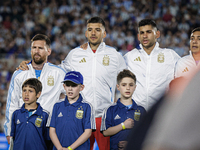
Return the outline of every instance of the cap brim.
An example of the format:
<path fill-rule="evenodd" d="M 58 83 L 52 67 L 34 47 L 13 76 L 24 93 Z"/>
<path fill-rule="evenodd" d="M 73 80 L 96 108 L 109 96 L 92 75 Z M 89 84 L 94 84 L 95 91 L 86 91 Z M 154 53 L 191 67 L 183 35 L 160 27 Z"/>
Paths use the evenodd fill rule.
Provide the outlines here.
<path fill-rule="evenodd" d="M 72 83 L 78 84 L 82 84 L 75 80 L 65 80 L 60 83 L 63 83 L 67 81 L 74 82 Z"/>

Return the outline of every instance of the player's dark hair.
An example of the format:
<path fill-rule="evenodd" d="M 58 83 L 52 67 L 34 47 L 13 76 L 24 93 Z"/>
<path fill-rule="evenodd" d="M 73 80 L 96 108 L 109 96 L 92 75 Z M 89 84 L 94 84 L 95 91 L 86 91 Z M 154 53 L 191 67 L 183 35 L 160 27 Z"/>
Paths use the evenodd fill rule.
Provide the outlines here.
<path fill-rule="evenodd" d="M 47 46 L 50 48 L 51 42 L 49 38 L 47 38 L 49 37 L 43 34 L 37 34 L 31 39 L 32 43 L 34 41 L 41 40 L 45 41 Z"/>
<path fill-rule="evenodd" d="M 40 92 L 42 91 L 42 83 L 36 78 L 30 78 L 25 81 L 24 82 L 22 86 L 22 90 L 25 86 L 26 87 L 28 86 L 35 89 L 36 93 L 36 95 Z"/>
<path fill-rule="evenodd" d="M 157 26 L 154 20 L 150 19 L 144 19 L 139 22 L 139 27 L 147 25 L 151 25 L 152 27 L 157 29 Z"/>
<path fill-rule="evenodd" d="M 119 84 L 123 78 L 128 77 L 132 78 L 136 84 L 136 75 L 135 77 L 134 73 L 133 73 L 129 70 L 125 69 L 119 73 L 117 77 L 117 84 Z"/>
<path fill-rule="evenodd" d="M 93 17 L 88 20 L 87 19 L 87 24 L 90 23 L 101 23 L 105 29 L 105 21 L 101 18 L 97 16 L 95 17 Z"/>
<path fill-rule="evenodd" d="M 191 34 L 197 31 L 200 31 L 200 27 L 196 27 L 198 28 L 193 29 L 191 33 Z"/>

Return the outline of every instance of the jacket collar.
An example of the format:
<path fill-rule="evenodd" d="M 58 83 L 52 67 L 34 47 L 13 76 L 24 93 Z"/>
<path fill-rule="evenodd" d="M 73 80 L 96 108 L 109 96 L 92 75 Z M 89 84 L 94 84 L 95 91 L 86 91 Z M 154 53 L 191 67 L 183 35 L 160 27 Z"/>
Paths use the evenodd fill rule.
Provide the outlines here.
<path fill-rule="evenodd" d="M 190 58 L 191 56 L 194 60 L 191 49 L 189 52 Z"/>
<path fill-rule="evenodd" d="M 158 50 L 159 48 L 159 44 L 160 43 L 156 42 L 155 46 L 152 51 L 151 53 Z M 139 49 L 137 50 L 144 51 L 145 51 L 142 45 L 143 44 L 139 44 Z"/>
<path fill-rule="evenodd" d="M 35 70 L 32 65 L 32 63 L 31 65 L 32 59 L 31 62 L 28 63 L 28 67 L 30 71 L 31 70 L 33 76 L 35 76 Z M 44 65 L 42 69 L 43 70 L 44 70 L 49 63 L 49 62 L 45 63 L 44 64 Z M 43 71 L 43 72 L 44 72 L 45 71 Z"/>
<path fill-rule="evenodd" d="M 104 50 L 105 44 L 104 42 L 101 42 L 99 46 L 96 51 L 96 53 L 98 53 Z M 89 44 L 89 41 L 88 44 L 87 50 L 88 50 L 93 53 L 91 48 Z"/>

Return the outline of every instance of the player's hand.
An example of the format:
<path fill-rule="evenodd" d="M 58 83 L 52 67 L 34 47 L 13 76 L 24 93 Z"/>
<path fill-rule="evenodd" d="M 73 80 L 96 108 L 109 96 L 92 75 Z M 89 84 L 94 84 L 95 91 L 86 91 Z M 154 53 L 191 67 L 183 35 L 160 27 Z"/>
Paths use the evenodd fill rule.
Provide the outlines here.
<path fill-rule="evenodd" d="M 133 127 L 134 125 L 134 120 L 130 118 L 129 118 L 125 120 L 124 123 L 126 129 L 129 129 Z"/>
<path fill-rule="evenodd" d="M 24 71 L 25 70 L 29 70 L 28 66 L 25 64 L 27 64 L 31 61 L 22 61 L 18 67 L 15 69 L 18 70 L 20 69 Z"/>
<path fill-rule="evenodd" d="M 59 150 L 68 150 L 68 148 L 67 148 L 61 147 L 63 148 L 56 149 Z"/>
<path fill-rule="evenodd" d="M 69 149 L 65 147 L 61 147 L 61 148 L 56 149 L 58 150 L 69 150 Z"/>
<path fill-rule="evenodd" d="M 124 150 L 127 144 L 127 141 L 119 141 L 118 146 L 118 150 Z"/>
<path fill-rule="evenodd" d="M 85 50 L 87 49 L 88 45 L 88 43 L 85 43 L 80 46 L 80 47 Z"/>
<path fill-rule="evenodd" d="M 11 136 L 6 136 L 6 137 L 8 144 L 10 144 L 10 140 Z"/>

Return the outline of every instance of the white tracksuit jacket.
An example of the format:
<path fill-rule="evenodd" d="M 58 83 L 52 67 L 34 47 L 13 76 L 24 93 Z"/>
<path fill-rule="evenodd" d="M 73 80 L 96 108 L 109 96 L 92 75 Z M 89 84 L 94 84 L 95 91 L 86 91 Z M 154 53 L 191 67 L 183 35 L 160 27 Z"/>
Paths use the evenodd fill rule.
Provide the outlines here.
<path fill-rule="evenodd" d="M 177 64 L 176 65 L 175 74 L 175 78 L 182 76 L 185 76 L 183 77 L 187 76 L 194 71 L 199 68 L 200 64 L 199 62 L 196 66 L 196 63 L 192 55 L 192 53 L 190 50 L 189 55 L 187 55 L 178 60 Z"/>
<path fill-rule="evenodd" d="M 63 62 L 62 60 L 61 67 L 67 71 L 69 71 L 73 70 L 78 71 L 83 75 L 84 83 L 85 87 L 83 91 L 83 95 L 84 95 L 86 100 L 92 104 L 95 111 L 95 117 L 101 117 L 103 112 L 103 109 L 107 107 L 111 104 L 113 103 L 114 99 L 116 83 L 116 78 L 118 73 L 127 67 L 126 66 L 124 59 L 121 54 L 119 54 L 113 47 L 107 46 L 103 41 L 99 46 L 96 52 L 94 54 L 88 43 L 88 46 L 87 50 L 83 50 L 83 49 L 79 47 L 72 50 L 70 52 Z"/>
<path fill-rule="evenodd" d="M 136 49 L 136 48 L 126 54 L 124 57 L 127 64 L 128 69 L 132 71 L 136 76 L 137 81 L 136 82 L 137 87 L 133 95 L 133 99 L 135 100 L 137 104 L 143 106 L 147 111 L 154 104 L 155 104 L 158 99 L 165 91 L 168 87 L 171 80 L 174 79 L 175 67 L 176 62 L 177 62 L 180 57 L 176 52 L 170 49 L 162 48 L 159 47 L 159 43 L 156 42 L 156 44 L 149 56 L 144 50 L 141 44 L 140 45 L 140 49 Z"/>
<path fill-rule="evenodd" d="M 64 77 L 66 73 L 63 69 L 57 66 L 50 63 L 45 63 L 43 68 L 39 79 L 42 83 L 42 91 L 41 95 L 37 101 L 38 102 L 40 103 L 43 108 L 49 112 L 51 112 L 52 108 L 56 101 L 58 101 L 61 93 L 66 93 L 61 82 L 64 80 Z M 29 70 L 23 71 L 21 70 L 15 71 L 12 77 L 9 88 L 7 100 L 6 113 L 6 120 L 4 126 L 4 131 L 6 136 L 10 135 L 11 125 L 11 120 L 12 114 L 15 110 L 20 108 L 23 104 L 24 103 L 22 97 L 22 85 L 25 80 L 29 78 L 36 78 L 35 71 L 32 66 L 31 63 L 28 64 Z"/>

